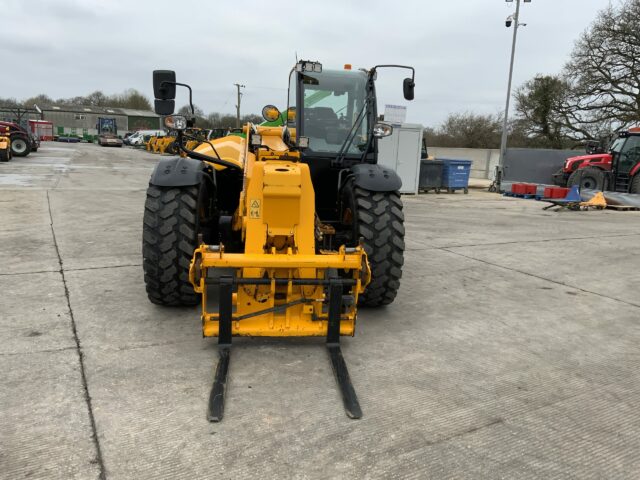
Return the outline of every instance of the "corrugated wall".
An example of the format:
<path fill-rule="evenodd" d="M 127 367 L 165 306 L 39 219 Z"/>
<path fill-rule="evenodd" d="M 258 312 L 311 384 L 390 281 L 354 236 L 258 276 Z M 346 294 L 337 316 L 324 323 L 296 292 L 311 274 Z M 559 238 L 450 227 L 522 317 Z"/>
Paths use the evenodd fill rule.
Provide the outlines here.
<path fill-rule="evenodd" d="M 52 122 L 54 126 L 54 134 L 61 134 L 61 128 L 64 134 L 72 134 L 81 136 L 85 134 L 92 135 L 97 135 L 97 125 L 99 117 L 115 118 L 117 123 L 118 134 L 128 131 L 128 117 L 124 115 L 110 114 L 100 114 L 89 112 L 69 112 L 48 110 L 44 112 L 44 119 Z"/>
<path fill-rule="evenodd" d="M 140 116 L 128 116 L 128 127 L 130 131 L 139 130 L 151 130 L 160 129 L 160 117 Z"/>

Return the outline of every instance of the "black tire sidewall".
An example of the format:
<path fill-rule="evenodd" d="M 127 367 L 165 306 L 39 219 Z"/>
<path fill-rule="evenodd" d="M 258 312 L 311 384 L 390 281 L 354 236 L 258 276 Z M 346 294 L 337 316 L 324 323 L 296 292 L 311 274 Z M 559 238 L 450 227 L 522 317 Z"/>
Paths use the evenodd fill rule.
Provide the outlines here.
<path fill-rule="evenodd" d="M 12 139 L 11 145 L 12 151 L 14 156 L 27 156 L 30 151 L 30 149 L 29 142 L 25 139 L 21 137 L 17 137 L 19 138 Z M 16 145 L 24 145 L 24 149 L 20 150 L 21 151 L 16 151 L 15 148 Z"/>
<path fill-rule="evenodd" d="M 360 295 L 359 302 L 360 306 L 377 307 L 392 303 L 397 294 L 402 274 L 402 268 L 404 248 L 404 229 L 402 225 L 400 234 L 393 226 L 396 220 L 403 225 L 404 218 L 402 214 L 401 201 L 394 200 L 394 196 L 400 197 L 397 192 L 373 192 L 357 187 L 351 178 L 343 188 L 341 195 L 340 223 L 349 231 L 347 246 L 357 246 L 361 237 L 367 254 L 372 273 L 372 280 L 364 293 Z M 385 203 L 387 207 L 382 215 L 389 214 L 391 221 L 383 226 L 376 221 L 367 225 L 366 229 L 370 231 L 374 236 L 363 233 L 361 226 L 361 216 L 366 215 L 376 219 L 381 218 L 374 212 Z M 362 198 L 368 203 L 372 203 L 372 208 L 361 211 L 358 205 L 358 198 Z M 382 246 L 376 246 L 376 240 L 386 234 L 390 240 Z M 344 222 L 347 208 L 351 210 L 351 225 L 350 229 Z M 400 217 L 394 215 L 394 207 L 398 208 Z M 383 254 L 383 250 L 387 248 L 387 244 L 390 248 L 388 254 Z M 375 276 L 377 271 L 381 272 L 381 277 Z M 401 260 L 397 262 L 398 255 Z"/>
<path fill-rule="evenodd" d="M 636 194 L 640 194 L 640 172 L 637 172 L 631 180 L 629 188 L 629 193 Z"/>
<path fill-rule="evenodd" d="M 580 189 L 605 190 L 606 182 L 605 172 L 597 168 L 591 167 L 577 170 L 572 173 L 567 183 L 570 188 L 577 185 Z M 589 181 L 589 186 L 584 184 Z"/>
<path fill-rule="evenodd" d="M 200 231 L 200 206 L 202 201 L 203 183 L 199 185 L 180 187 L 158 187 L 150 185 L 148 190 L 157 189 L 161 194 L 156 200 L 165 205 L 164 198 L 171 190 L 179 190 L 180 199 L 176 200 L 181 204 L 171 217 L 166 218 L 155 212 L 155 218 L 158 223 L 151 232 L 156 238 L 156 244 L 149 245 L 143 235 L 143 254 L 145 274 L 145 279 L 149 298 L 153 303 L 172 306 L 189 306 L 196 305 L 199 301 L 200 296 L 195 293 L 185 293 L 184 290 L 188 290 L 192 287 L 188 280 L 188 268 L 180 263 L 181 258 L 185 260 L 183 248 L 185 241 L 194 252 L 198 245 L 198 235 Z M 157 250 L 157 244 L 162 242 L 160 238 L 167 235 L 162 233 L 165 227 L 162 223 L 167 221 L 167 225 L 171 225 L 177 219 L 177 226 L 173 227 L 170 234 L 176 236 L 173 241 L 172 249 L 177 255 L 171 265 L 176 268 L 177 274 L 169 280 L 165 280 L 160 272 L 160 263 L 167 261 L 163 259 L 153 266 L 158 270 L 154 271 L 150 268 L 147 272 L 148 262 L 152 262 L 152 258 L 158 257 L 162 258 L 163 253 Z M 187 195 L 187 191 L 191 191 L 195 200 L 195 208 L 189 207 L 188 213 L 194 217 L 195 223 L 186 223 L 185 217 L 181 215 L 181 208 L 185 208 L 182 196 Z M 184 231 L 179 227 L 184 224 L 193 229 L 193 237 L 184 236 Z M 167 299 L 166 287 L 172 288 L 169 299 Z M 154 254 L 146 256 L 146 249 L 150 249 Z M 144 225 L 144 231 L 150 227 Z M 152 281 L 147 281 L 148 274 Z"/>

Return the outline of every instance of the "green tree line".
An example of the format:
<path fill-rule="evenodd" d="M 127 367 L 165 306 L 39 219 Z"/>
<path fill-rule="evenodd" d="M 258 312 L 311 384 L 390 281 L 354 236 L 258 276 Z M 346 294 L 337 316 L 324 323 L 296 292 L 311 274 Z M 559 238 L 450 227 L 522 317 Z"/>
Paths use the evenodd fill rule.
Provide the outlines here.
<path fill-rule="evenodd" d="M 34 108 L 34 105 L 43 106 L 84 106 L 111 107 L 150 110 L 152 109 L 151 103 L 147 97 L 135 89 L 128 89 L 121 93 L 109 95 L 97 90 L 85 96 L 79 96 L 68 98 L 54 99 L 45 94 L 41 94 L 19 101 L 13 98 L 0 98 L 0 105 L 4 107 L 11 107 Z"/>
<path fill-rule="evenodd" d="M 128 89 L 121 93 L 109 95 L 97 90 L 89 95 L 66 98 L 54 99 L 45 94 L 41 94 L 19 101 L 13 98 L 0 98 L 0 108 L 11 109 L 33 109 L 34 105 L 43 106 L 89 106 L 125 108 L 143 110 L 153 110 L 150 100 L 145 95 L 134 89 Z M 206 113 L 200 108 L 194 105 L 196 125 L 202 128 L 218 128 L 231 129 L 236 127 L 236 115 L 215 112 Z M 241 125 L 248 122 L 259 123 L 263 121 L 262 116 L 255 114 L 246 114 L 241 117 Z M 179 109 L 178 113 L 192 117 L 190 106 L 185 105 Z"/>

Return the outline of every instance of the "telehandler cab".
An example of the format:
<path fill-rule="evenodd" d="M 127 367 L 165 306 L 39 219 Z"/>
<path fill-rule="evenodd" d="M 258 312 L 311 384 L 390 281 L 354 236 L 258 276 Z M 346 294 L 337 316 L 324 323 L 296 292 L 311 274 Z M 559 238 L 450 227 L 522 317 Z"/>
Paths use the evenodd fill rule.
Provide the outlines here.
<path fill-rule="evenodd" d="M 208 405 L 208 420 L 222 420 L 232 336 L 324 336 L 347 416 L 360 419 L 362 413 L 339 346 L 340 335 L 354 335 L 357 307 L 388 305 L 396 298 L 402 273 L 404 241 L 402 202 L 398 192 L 402 182 L 395 172 L 377 164 L 377 139 L 391 134 L 392 126 L 377 122 L 375 82 L 377 71 L 385 66 L 409 69 L 413 73 L 403 84 L 405 100 L 414 99 L 414 68 L 397 65 L 380 65 L 368 70 L 324 70 L 319 62 L 299 61 L 289 74 L 288 109 L 283 113 L 270 104 L 262 110 L 267 125 L 245 124 L 241 133 L 205 141 L 193 150 L 186 146 L 191 137 L 185 130 L 194 125 L 183 116 L 174 115 L 176 85 L 187 87 L 192 105 L 190 86 L 176 82 L 174 71 L 158 70 L 153 73 L 156 113 L 166 116 L 165 127 L 178 132 L 177 145 L 188 157 L 162 158 L 157 165 L 149 181 L 143 227 L 143 269 L 148 297 L 154 304 L 172 306 L 202 304 L 203 336 L 218 337 L 219 357 Z"/>

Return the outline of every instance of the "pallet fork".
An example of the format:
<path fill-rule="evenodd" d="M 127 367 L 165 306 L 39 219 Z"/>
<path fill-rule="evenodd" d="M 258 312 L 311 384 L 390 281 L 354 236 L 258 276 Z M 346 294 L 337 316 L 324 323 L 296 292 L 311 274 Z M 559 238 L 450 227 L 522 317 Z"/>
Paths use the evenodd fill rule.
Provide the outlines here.
<path fill-rule="evenodd" d="M 362 411 L 345 362 L 340 346 L 340 318 L 342 307 L 342 298 L 344 286 L 353 285 L 353 280 L 338 278 L 331 278 L 327 280 L 317 280 L 311 283 L 301 280 L 300 284 L 324 284 L 328 291 L 328 326 L 326 338 L 326 345 L 332 367 L 342 398 L 346 415 L 350 418 L 357 419 L 362 418 Z M 236 279 L 230 276 L 222 276 L 219 280 L 218 288 L 219 296 L 219 333 L 218 338 L 219 358 L 215 371 L 215 376 L 208 403 L 207 417 L 210 422 L 219 422 L 223 419 L 225 398 L 227 388 L 229 364 L 231 355 L 233 310 L 233 298 L 234 286 L 238 284 L 258 284 L 260 279 Z"/>

